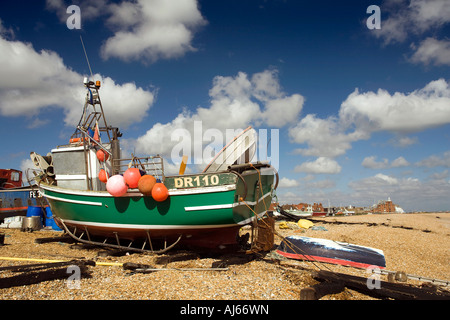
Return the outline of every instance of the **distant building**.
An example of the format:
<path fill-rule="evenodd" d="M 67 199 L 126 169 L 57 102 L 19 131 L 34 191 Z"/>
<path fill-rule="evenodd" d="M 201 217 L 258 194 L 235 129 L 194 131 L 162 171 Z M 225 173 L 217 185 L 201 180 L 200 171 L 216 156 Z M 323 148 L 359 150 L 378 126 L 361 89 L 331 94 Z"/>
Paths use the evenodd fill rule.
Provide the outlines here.
<path fill-rule="evenodd" d="M 276 211 L 276 209 L 279 205 L 279 203 L 277 202 L 275 203 L 271 203 L 269 209 L 267 210 L 272 211 Z"/>
<path fill-rule="evenodd" d="M 307 203 L 287 204 L 281 205 L 281 208 L 285 210 L 296 210 L 305 211 L 309 210 L 315 213 L 313 214 L 322 213 L 327 213 L 327 215 L 342 214 L 348 215 L 355 214 L 380 213 L 404 213 L 404 210 L 399 206 L 393 203 L 389 196 L 386 201 L 379 201 L 377 205 L 373 205 L 372 207 L 355 207 L 351 205 L 344 207 L 323 207 L 322 203 L 315 203 L 311 205 Z M 272 203 L 269 210 L 275 210 L 279 203 Z"/>
<path fill-rule="evenodd" d="M 372 208 L 371 212 L 376 213 L 402 213 L 404 212 L 403 209 L 402 209 L 391 201 L 390 197 L 388 197 L 388 200 L 384 201 L 380 201 L 377 205 Z"/>
<path fill-rule="evenodd" d="M 324 208 L 322 204 L 323 203 L 314 203 L 312 207 L 313 211 L 316 212 L 324 212 Z"/>

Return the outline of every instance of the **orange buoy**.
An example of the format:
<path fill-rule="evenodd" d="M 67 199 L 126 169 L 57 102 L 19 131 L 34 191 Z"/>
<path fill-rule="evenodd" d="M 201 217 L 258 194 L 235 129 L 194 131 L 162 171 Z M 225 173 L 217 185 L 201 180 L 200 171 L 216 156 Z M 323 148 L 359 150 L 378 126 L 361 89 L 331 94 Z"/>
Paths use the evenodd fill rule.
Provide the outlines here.
<path fill-rule="evenodd" d="M 99 180 L 105 183 L 106 183 L 109 177 L 108 173 L 103 169 L 102 168 L 99 172 Z"/>
<path fill-rule="evenodd" d="M 84 141 L 86 141 L 89 139 L 87 138 L 73 138 L 69 140 L 69 143 L 73 144 L 74 143 L 80 143 Z"/>
<path fill-rule="evenodd" d="M 103 149 L 99 149 L 101 150 L 98 150 L 96 154 L 97 158 L 100 162 L 104 162 L 105 161 L 109 158 L 109 154 L 105 151 Z"/>
<path fill-rule="evenodd" d="M 110 177 L 107 182 L 106 184 L 106 188 L 109 193 L 114 196 L 117 197 L 124 195 L 127 192 L 128 188 L 124 180 L 123 176 L 119 175 L 115 175 L 111 177 Z"/>
<path fill-rule="evenodd" d="M 157 182 L 153 187 L 151 192 L 153 199 L 159 202 L 165 201 L 168 198 L 169 194 L 168 190 L 164 184 L 160 182 Z"/>
<path fill-rule="evenodd" d="M 138 186 L 139 178 L 140 180 L 141 176 L 140 172 L 138 168 L 128 168 L 125 172 L 123 176 L 126 184 L 127 184 L 129 188 L 137 188 Z"/>
<path fill-rule="evenodd" d="M 156 183 L 156 179 L 154 176 L 150 175 L 144 175 L 139 179 L 138 186 L 139 191 L 143 194 L 147 196 L 151 196 L 153 188 Z"/>

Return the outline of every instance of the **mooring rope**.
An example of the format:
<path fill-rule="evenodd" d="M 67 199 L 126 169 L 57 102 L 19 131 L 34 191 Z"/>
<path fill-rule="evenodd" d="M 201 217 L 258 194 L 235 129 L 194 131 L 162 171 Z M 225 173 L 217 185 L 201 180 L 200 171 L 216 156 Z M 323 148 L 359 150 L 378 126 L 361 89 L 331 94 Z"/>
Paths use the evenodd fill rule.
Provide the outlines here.
<path fill-rule="evenodd" d="M 274 227 L 273 233 L 281 239 L 285 244 L 287 246 L 294 252 L 298 254 L 301 254 L 309 259 L 305 261 L 309 262 L 320 270 L 324 270 L 319 266 L 321 265 L 325 267 L 326 270 L 333 271 L 329 267 L 308 254 L 294 244 L 276 231 Z M 254 165 L 250 163 L 248 164 L 257 171 L 259 177 L 259 181 L 261 197 L 263 201 L 266 212 L 267 214 L 267 206 L 265 202 L 261 179 L 261 175 L 260 171 Z M 248 205 L 246 201 L 241 197 L 239 200 L 243 202 L 251 211 L 255 215 L 255 219 L 259 220 L 258 219 L 258 214 Z M 271 226 L 268 225 L 267 222 L 262 219 L 260 219 L 270 230 Z"/>

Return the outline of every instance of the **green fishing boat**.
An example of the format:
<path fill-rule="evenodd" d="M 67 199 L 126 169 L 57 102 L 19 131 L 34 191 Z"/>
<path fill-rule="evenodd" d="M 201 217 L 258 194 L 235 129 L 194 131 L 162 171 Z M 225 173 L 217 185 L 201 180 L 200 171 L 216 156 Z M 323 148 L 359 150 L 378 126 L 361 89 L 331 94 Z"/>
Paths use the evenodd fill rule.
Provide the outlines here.
<path fill-rule="evenodd" d="M 232 163 L 224 166 L 218 157 L 200 174 L 185 174 L 181 166 L 179 175 L 166 176 L 164 172 L 164 159 L 158 155 L 121 159 L 119 139 L 122 135 L 118 129 L 107 125 L 99 94 L 100 83 L 85 80 L 87 95 L 82 117 L 68 144 L 54 148 L 45 157 L 32 152 L 30 156 L 39 171 L 36 178 L 42 195 L 47 199 L 56 223 L 67 233 L 78 241 L 117 248 L 140 251 L 164 252 L 176 246 L 212 249 L 237 249 L 243 244 L 248 246 L 247 239 L 239 234 L 240 229 L 247 225 L 256 226 L 268 216 L 268 210 L 278 183 L 278 176 L 275 169 L 268 163 L 250 163 L 245 161 L 252 158 L 251 153 L 255 146 L 252 130 L 248 128 L 220 152 L 226 152 L 232 148 L 237 155 L 226 159 Z M 152 175 L 168 194 L 162 199 L 144 191 L 139 187 L 128 185 L 124 193 L 117 195 L 107 188 L 113 176 L 125 175 L 130 168 L 138 168 L 140 178 Z M 105 181 L 101 176 L 106 174 L 111 177 Z M 103 152 L 104 158 L 99 158 L 99 152 Z M 239 143 L 239 153 L 235 152 Z"/>

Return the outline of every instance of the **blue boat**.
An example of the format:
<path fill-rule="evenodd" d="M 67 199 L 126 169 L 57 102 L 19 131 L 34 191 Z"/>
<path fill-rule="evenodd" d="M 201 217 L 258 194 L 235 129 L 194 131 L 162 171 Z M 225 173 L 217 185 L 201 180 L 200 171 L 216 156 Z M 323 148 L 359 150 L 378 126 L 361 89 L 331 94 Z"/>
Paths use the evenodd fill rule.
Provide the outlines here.
<path fill-rule="evenodd" d="M 45 206 L 46 204 L 45 199 L 40 194 L 36 186 L 22 186 L 22 172 L 14 169 L 0 169 L 0 222 L 5 218 L 15 216 L 26 216 L 27 212 L 29 206 Z"/>
<path fill-rule="evenodd" d="M 360 268 L 376 267 L 382 269 L 386 268 L 386 263 L 384 254 L 382 250 L 363 246 L 325 239 L 314 238 L 298 236 L 287 236 L 279 246 L 276 252 L 281 255 L 292 259 L 335 264 Z"/>

